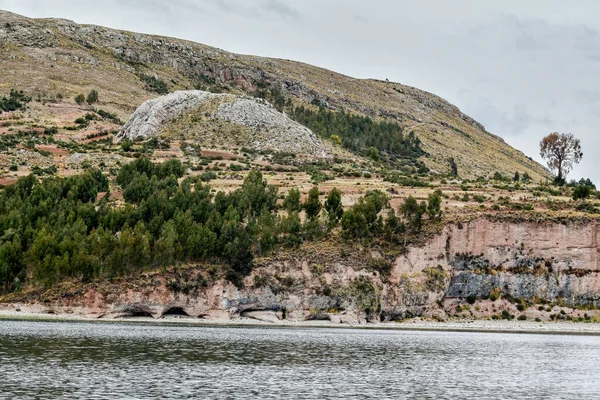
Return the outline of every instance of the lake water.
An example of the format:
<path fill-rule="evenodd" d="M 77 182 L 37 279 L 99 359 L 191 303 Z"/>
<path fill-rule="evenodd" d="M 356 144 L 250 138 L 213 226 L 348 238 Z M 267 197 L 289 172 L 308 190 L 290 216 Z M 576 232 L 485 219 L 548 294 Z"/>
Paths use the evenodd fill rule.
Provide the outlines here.
<path fill-rule="evenodd" d="M 375 330 L 304 328 L 217 327 L 122 323 L 87 323 L 0 321 L 0 398 L 123 398 L 276 399 L 283 398 L 316 399 L 583 399 L 600 398 L 600 337 L 582 336 Z"/>

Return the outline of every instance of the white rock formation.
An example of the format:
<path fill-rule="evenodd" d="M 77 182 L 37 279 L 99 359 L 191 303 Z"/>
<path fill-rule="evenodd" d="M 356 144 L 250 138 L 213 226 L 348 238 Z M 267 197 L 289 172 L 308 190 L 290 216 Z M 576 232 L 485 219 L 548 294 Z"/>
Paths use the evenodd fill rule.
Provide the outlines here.
<path fill-rule="evenodd" d="M 210 93 L 197 90 L 191 91 L 178 91 L 153 99 L 148 100 L 141 105 L 133 114 L 125 125 L 121 132 L 115 136 L 115 140 L 117 143 L 126 138 L 133 141 L 140 140 L 147 140 L 159 134 L 161 128 L 170 120 L 174 118 L 182 112 L 199 106 L 209 99 L 221 96 L 223 97 L 228 95 Z"/>
<path fill-rule="evenodd" d="M 267 102 L 247 97 L 241 97 L 233 102 L 221 104 L 213 117 L 239 125 L 254 128 L 262 133 L 259 138 L 248 144 L 248 147 L 259 149 L 273 149 L 288 153 L 309 154 L 319 158 L 329 158 L 327 149 L 310 129 L 292 120 L 284 114 L 280 112 Z"/>
<path fill-rule="evenodd" d="M 248 142 L 244 146 L 258 150 L 267 150 L 283 153 L 290 153 L 318 158 L 331 158 L 331 145 L 322 143 L 310 129 L 296 122 L 277 110 L 266 101 L 246 96 L 236 96 L 229 94 L 215 94 L 202 91 L 195 90 L 191 91 L 179 91 L 144 102 L 133 114 L 120 133 L 115 137 L 115 141 L 119 142 L 126 138 L 130 140 L 147 140 L 160 134 L 162 128 L 172 120 L 184 112 L 192 112 L 206 102 L 215 99 L 223 99 L 210 117 L 215 120 L 219 120 L 251 129 L 253 134 L 248 137 Z"/>

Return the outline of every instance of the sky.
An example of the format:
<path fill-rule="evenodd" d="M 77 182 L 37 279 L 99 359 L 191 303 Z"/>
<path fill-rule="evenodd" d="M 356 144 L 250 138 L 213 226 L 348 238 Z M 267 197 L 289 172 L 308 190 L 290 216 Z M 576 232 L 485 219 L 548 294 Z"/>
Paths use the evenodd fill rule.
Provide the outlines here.
<path fill-rule="evenodd" d="M 369 0 L 101 0 L 0 0 L 0 8 L 31 17 L 61 17 L 84 23 L 187 39 L 238 53 L 298 60 L 359 78 L 387 79 L 429 91 L 446 99 L 483 124 L 486 129 L 541 163 L 538 144 L 544 136 L 552 132 L 569 132 L 581 139 L 584 158 L 568 178 L 590 178 L 600 186 L 600 140 L 597 130 L 600 124 L 600 0 L 505 0 L 498 2 L 475 0 Z"/>

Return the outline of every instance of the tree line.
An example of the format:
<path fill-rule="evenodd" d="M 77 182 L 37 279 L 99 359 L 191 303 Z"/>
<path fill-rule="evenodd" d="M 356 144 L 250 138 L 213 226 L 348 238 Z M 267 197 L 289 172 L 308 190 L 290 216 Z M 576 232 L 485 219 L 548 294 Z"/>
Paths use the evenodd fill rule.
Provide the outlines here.
<path fill-rule="evenodd" d="M 51 177 L 41 180 L 32 175 L 21 178 L 14 184 L 0 191 L 0 292 L 18 290 L 25 283 L 50 286 L 63 279 L 79 279 L 110 278 L 183 263 L 204 262 L 222 266 L 221 273 L 237 285 L 252 271 L 254 257 L 268 254 L 279 246 L 298 246 L 302 241 L 322 237 L 340 224 L 345 238 L 371 238 L 379 236 L 392 240 L 405 231 L 420 229 L 423 216 L 434 219 L 440 218 L 440 192 L 433 193 L 427 202 L 418 203 L 410 196 L 398 213 L 390 208 L 384 220 L 381 211 L 388 208 L 389 198 L 381 191 L 370 191 L 355 205 L 345 212 L 342 206 L 342 193 L 337 189 L 332 189 L 321 203 L 319 188 L 314 186 L 303 203 L 298 189 L 291 189 L 278 207 L 278 189 L 268 184 L 259 171 L 251 170 L 238 190 L 214 193 L 199 177 L 182 178 L 185 171 L 179 159 L 156 164 L 143 157 L 120 168 L 116 180 L 123 190 L 124 205 L 116 205 L 108 201 L 109 192 L 99 198 L 98 194 L 109 191 L 108 178 L 97 169 L 90 169 L 81 174 L 65 178 Z M 300 211 L 305 211 L 304 222 L 300 217 Z"/>
<path fill-rule="evenodd" d="M 295 121 L 311 129 L 314 133 L 322 138 L 331 140 L 354 152 L 379 161 L 379 153 L 386 155 L 393 161 L 400 158 L 402 159 L 415 160 L 426 153 L 421 149 L 421 140 L 411 131 L 406 135 L 402 126 L 392 121 L 375 121 L 369 117 L 353 114 L 344 110 L 336 111 L 329 110 L 323 103 L 316 99 L 312 101 L 313 107 L 303 105 L 295 107 L 289 98 L 285 97 L 279 88 L 265 81 L 257 81 L 253 96 L 265 99 L 272 103 L 279 111 L 284 112 Z"/>

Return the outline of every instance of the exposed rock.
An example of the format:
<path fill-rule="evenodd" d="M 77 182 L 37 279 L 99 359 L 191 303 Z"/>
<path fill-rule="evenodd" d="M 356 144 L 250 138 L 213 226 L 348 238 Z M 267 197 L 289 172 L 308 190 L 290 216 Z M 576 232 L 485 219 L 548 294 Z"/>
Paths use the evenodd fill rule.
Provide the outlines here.
<path fill-rule="evenodd" d="M 452 276 L 444 295 L 447 298 L 465 298 L 471 296 L 478 298 L 486 298 L 493 288 L 498 288 L 501 292 L 514 298 L 531 299 L 537 297 L 554 303 L 559 298 L 569 304 L 600 306 L 600 263 L 598 242 L 599 228 L 596 222 L 566 224 L 525 222 L 521 223 L 495 222 L 484 219 L 478 219 L 467 224 L 447 226 L 442 233 L 424 247 L 411 249 L 407 255 L 399 258 L 394 265 L 393 279 L 400 284 L 401 276 L 422 273 L 427 268 L 440 266 Z"/>
<path fill-rule="evenodd" d="M 258 150 L 268 150 L 280 153 L 290 153 L 301 156 L 308 155 L 312 158 L 330 159 L 332 147 L 321 142 L 311 130 L 292 120 L 265 101 L 245 96 L 237 96 L 226 94 L 216 94 L 195 90 L 193 91 L 179 91 L 144 102 L 133 114 L 120 133 L 116 135 L 115 141 L 119 142 L 126 138 L 130 140 L 146 140 L 156 136 L 172 121 L 184 114 L 202 114 L 196 119 L 192 119 L 191 124 L 201 123 L 207 110 L 198 108 L 213 100 L 217 102 L 216 110 L 208 115 L 210 120 L 221 121 L 247 129 L 249 134 L 228 138 L 221 128 L 219 139 L 223 142 Z M 196 137 L 201 142 L 206 138 Z"/>
<path fill-rule="evenodd" d="M 178 91 L 144 102 L 133 114 L 123 128 L 115 137 L 115 142 L 119 142 L 126 138 L 133 141 L 140 140 L 146 140 L 158 135 L 161 129 L 167 122 L 186 110 L 194 109 L 208 100 L 217 97 L 227 97 L 228 95 L 208 93 L 208 92 L 193 90 L 195 91 Z"/>
<path fill-rule="evenodd" d="M 330 157 L 326 148 L 310 129 L 292 120 L 268 103 L 247 97 L 242 97 L 233 102 L 221 104 L 215 114 L 217 118 L 236 124 L 257 129 L 263 132 L 263 140 L 256 140 L 249 144 L 251 148 L 262 149 L 280 149 L 281 152 L 313 154 L 315 157 L 322 158 Z"/>
<path fill-rule="evenodd" d="M 254 319 L 265 322 L 279 322 L 282 318 L 281 312 L 279 312 L 264 310 L 266 311 L 250 311 L 242 313 L 242 316 Z"/>
<path fill-rule="evenodd" d="M 210 320 L 217 321 L 229 321 L 231 318 L 230 313 L 226 310 L 208 310 L 203 316 L 203 318 Z"/>

